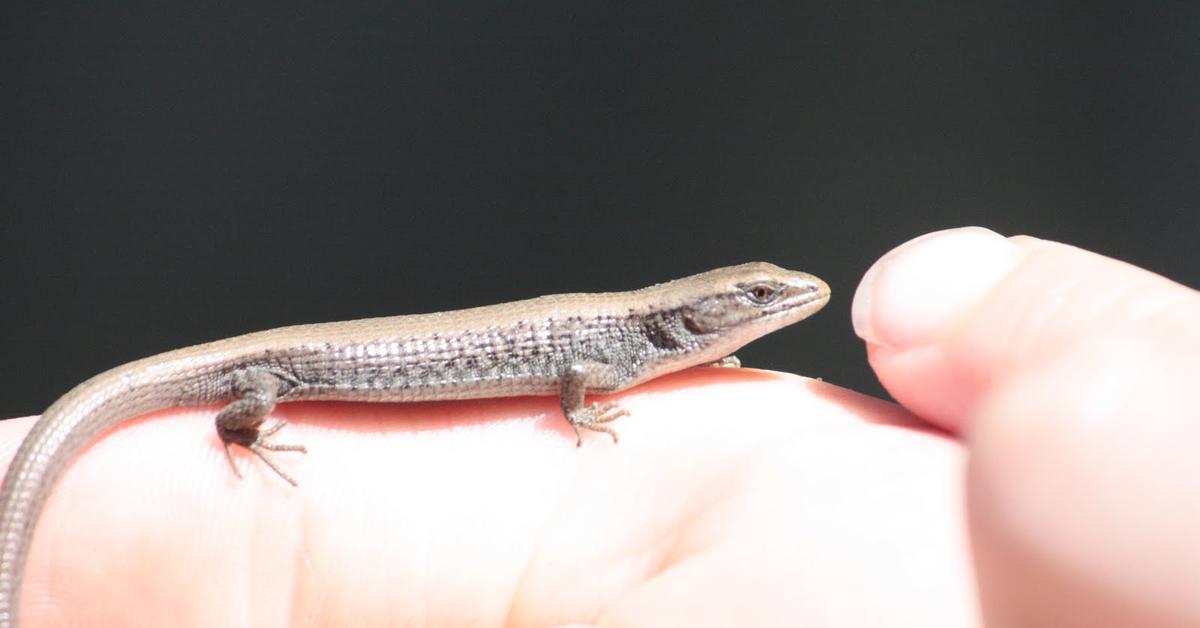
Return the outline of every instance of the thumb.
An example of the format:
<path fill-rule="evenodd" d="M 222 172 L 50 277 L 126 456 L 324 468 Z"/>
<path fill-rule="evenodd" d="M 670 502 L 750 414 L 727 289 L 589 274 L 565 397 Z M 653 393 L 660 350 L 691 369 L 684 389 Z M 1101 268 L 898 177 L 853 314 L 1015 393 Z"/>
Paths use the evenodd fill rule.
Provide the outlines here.
<path fill-rule="evenodd" d="M 1101 343 L 1120 330 L 1134 330 L 1141 336 L 1193 347 L 1200 346 L 1200 298 L 1195 291 L 1131 265 L 1062 244 L 1025 237 L 1005 238 L 979 227 L 935 232 L 904 244 L 884 256 L 867 272 L 854 298 L 853 317 L 856 333 L 866 341 L 870 364 L 885 387 L 906 409 L 950 431 L 961 431 L 988 394 L 1009 379 L 1086 343 Z"/>
<path fill-rule="evenodd" d="M 932 422 L 965 435 L 969 449 L 968 515 L 985 618 L 994 625 L 1200 625 L 1200 499 L 1200 418 L 1192 391 L 1200 368 L 1200 296 L 1192 290 L 1132 266 L 1060 244 L 1025 238 L 1006 239 L 979 228 L 935 233 L 903 245 L 880 260 L 863 281 L 855 302 L 855 328 L 867 342 L 871 364 L 896 399 Z"/>

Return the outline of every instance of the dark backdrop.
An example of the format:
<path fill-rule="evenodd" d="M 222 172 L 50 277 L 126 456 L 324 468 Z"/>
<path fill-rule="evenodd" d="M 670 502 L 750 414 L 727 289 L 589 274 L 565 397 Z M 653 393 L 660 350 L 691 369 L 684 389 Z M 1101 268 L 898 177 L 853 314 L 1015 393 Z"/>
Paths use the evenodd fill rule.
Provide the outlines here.
<path fill-rule="evenodd" d="M 1058 2 L 786 3 L 608 3 L 248 2 L 216 7 L 156 2 L 6 3 L 0 11 L 0 241 L 3 324 L 0 328 L 0 416 L 36 413 L 77 382 L 118 363 L 178 346 L 284 324 L 456 308 L 552 292 L 630 288 L 730 263 L 759 259 L 813 271 L 834 285 L 834 302 L 815 319 L 742 352 L 748 364 L 797 371 L 881 395 L 848 322 L 850 298 L 863 270 L 889 247 L 931 229 L 970 224 L 1064 240 L 1132 261 L 1192 285 L 1200 284 L 1200 12 L 1187 2 L 1152 9 Z"/>

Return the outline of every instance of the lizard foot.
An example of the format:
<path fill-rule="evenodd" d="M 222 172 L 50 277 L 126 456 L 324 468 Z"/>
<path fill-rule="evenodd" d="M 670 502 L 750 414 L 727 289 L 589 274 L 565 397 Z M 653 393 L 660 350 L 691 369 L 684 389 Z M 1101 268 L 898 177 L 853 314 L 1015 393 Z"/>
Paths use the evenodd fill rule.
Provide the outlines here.
<path fill-rule="evenodd" d="M 582 446 L 582 439 L 581 428 L 597 432 L 607 433 L 612 437 L 614 444 L 618 442 L 618 435 L 612 428 L 604 424 L 629 415 L 628 411 L 614 402 L 594 403 L 588 406 L 572 412 L 568 418 L 577 435 L 577 446 Z"/>
<path fill-rule="evenodd" d="M 284 444 L 271 442 L 267 439 L 282 429 L 288 423 L 280 418 L 266 428 L 253 434 L 253 438 L 224 440 L 224 447 L 227 459 L 235 475 L 240 479 L 242 475 L 233 458 L 232 451 L 233 443 L 243 445 L 258 457 L 265 464 L 280 477 L 293 486 L 298 486 L 297 481 L 280 467 L 267 452 L 277 452 L 281 451 L 307 453 L 306 447 L 298 444 Z"/>

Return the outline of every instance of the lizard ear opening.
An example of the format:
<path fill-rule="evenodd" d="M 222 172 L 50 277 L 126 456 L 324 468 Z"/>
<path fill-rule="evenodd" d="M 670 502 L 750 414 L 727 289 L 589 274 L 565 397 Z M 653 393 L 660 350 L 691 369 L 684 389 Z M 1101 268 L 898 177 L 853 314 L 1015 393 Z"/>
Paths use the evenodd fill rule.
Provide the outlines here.
<path fill-rule="evenodd" d="M 684 313 L 682 318 L 684 326 L 689 332 L 696 334 L 705 334 L 709 333 L 713 330 L 704 326 L 692 313 Z"/>
<path fill-rule="evenodd" d="M 682 319 L 684 326 L 689 332 L 699 335 L 707 335 L 720 332 L 738 323 L 745 318 L 744 307 L 736 307 L 736 302 L 728 299 L 716 298 L 718 299 L 707 299 L 686 308 L 681 312 Z"/>

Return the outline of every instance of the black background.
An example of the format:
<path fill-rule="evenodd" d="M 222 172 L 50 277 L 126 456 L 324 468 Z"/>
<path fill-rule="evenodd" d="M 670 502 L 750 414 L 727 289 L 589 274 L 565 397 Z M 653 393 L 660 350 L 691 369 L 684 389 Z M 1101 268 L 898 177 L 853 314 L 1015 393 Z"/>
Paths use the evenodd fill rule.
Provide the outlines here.
<path fill-rule="evenodd" d="M 156 2 L 6 5 L 0 12 L 0 246 L 3 305 L 0 329 L 0 416 L 36 413 L 77 382 L 118 363 L 179 346 L 278 325 L 456 308 L 554 292 L 632 288 L 730 263 L 760 259 L 817 273 L 834 286 L 834 302 L 816 318 L 741 352 L 750 365 L 794 370 L 881 395 L 849 323 L 849 302 L 861 273 L 891 246 L 932 229 L 969 224 L 1063 240 L 1134 262 L 1194 286 L 1200 283 L 1200 13 L 1192 3 L 1110 6 L 1087 3 L 731 3 L 232 3 L 218 7 Z"/>

